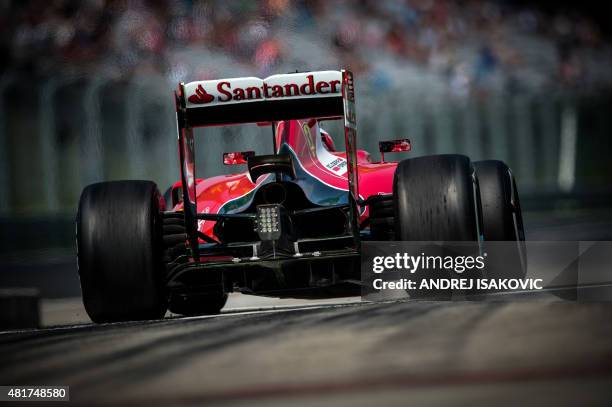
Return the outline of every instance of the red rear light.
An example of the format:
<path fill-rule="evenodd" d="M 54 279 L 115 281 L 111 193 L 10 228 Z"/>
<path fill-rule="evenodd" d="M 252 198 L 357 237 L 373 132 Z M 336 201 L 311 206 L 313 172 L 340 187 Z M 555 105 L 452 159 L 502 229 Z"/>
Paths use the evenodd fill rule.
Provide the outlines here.
<path fill-rule="evenodd" d="M 223 164 L 227 165 L 231 165 L 246 164 L 249 157 L 255 156 L 255 151 L 246 151 L 244 152 L 232 152 L 223 154 Z"/>

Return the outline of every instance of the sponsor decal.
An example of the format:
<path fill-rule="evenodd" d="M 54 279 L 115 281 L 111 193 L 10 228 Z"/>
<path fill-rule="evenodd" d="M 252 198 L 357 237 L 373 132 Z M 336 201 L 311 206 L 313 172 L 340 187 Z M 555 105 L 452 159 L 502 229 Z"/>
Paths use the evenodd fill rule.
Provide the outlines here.
<path fill-rule="evenodd" d="M 271 86 L 264 82 L 261 87 L 253 86 L 245 88 L 239 87 L 232 88 L 232 82 L 226 81 L 222 81 L 217 84 L 217 90 L 219 93 L 218 101 L 223 102 L 227 102 L 233 100 L 244 100 L 280 98 L 294 96 L 300 96 L 333 93 L 337 93 L 340 81 L 339 80 L 314 82 L 314 75 L 307 75 L 307 82 L 302 84 L 290 83 L 282 85 L 273 85 Z"/>
<path fill-rule="evenodd" d="M 317 125 L 313 130 L 315 134 L 316 140 L 316 156 L 319 162 L 329 171 L 338 176 L 344 176 L 347 171 L 347 160 L 341 157 L 336 156 L 328 151 L 323 144 L 321 136 L 321 131 Z"/>
<path fill-rule="evenodd" d="M 263 80 L 258 78 L 240 78 L 198 82 L 193 82 L 186 85 L 187 100 L 191 105 L 218 104 L 267 100 L 271 99 L 315 97 L 340 96 L 342 91 L 342 82 L 340 73 L 335 70 L 300 74 L 275 75 Z"/>
<path fill-rule="evenodd" d="M 203 104 L 208 103 L 214 100 L 214 96 L 207 93 L 206 91 L 201 84 L 196 87 L 195 93 L 188 98 L 189 102 L 193 103 L 194 104 Z"/>
<path fill-rule="evenodd" d="M 345 127 L 349 128 L 356 129 L 356 118 L 355 99 L 353 77 L 351 71 L 345 71 L 343 79 L 343 97 L 344 101 L 345 121 Z"/>
<path fill-rule="evenodd" d="M 345 95 L 346 99 L 347 99 L 352 102 L 355 102 L 354 88 L 354 84 L 352 72 L 346 70 L 345 75 L 345 84 L 346 82 Z"/>
<path fill-rule="evenodd" d="M 346 171 L 347 163 L 345 159 L 339 157 L 334 160 L 326 164 L 326 168 L 333 172 L 337 174 L 342 174 L 346 173 Z"/>

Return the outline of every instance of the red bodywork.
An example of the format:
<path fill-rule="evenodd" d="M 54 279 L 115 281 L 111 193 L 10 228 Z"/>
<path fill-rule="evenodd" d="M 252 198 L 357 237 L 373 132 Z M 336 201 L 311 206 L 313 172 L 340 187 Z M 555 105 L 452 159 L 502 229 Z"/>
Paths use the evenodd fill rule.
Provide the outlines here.
<path fill-rule="evenodd" d="M 348 173 L 346 169 L 346 152 L 329 151 L 329 143 L 324 142 L 325 133 L 321 133 L 318 122 L 312 120 L 292 120 L 275 123 L 276 144 L 279 150 L 288 148 L 294 152 L 303 170 L 311 177 L 308 182 L 325 184 L 330 187 L 344 192 L 348 191 Z M 246 171 L 236 174 L 215 176 L 210 178 L 196 180 L 197 213 L 219 213 L 226 204 L 245 196 L 270 179 L 271 175 L 262 176 L 254 184 Z M 392 162 L 372 162 L 369 152 L 357 149 L 358 184 L 359 198 L 366 199 L 373 195 L 392 194 L 394 172 L 398 163 Z M 215 237 L 213 230 L 215 221 L 198 220 L 198 230 L 211 237 Z M 360 209 L 359 221 L 362 225 L 368 217 L 367 206 Z M 181 202 L 172 209 L 178 211 L 183 209 Z M 173 188 L 181 188 L 181 181 L 174 183 Z"/>

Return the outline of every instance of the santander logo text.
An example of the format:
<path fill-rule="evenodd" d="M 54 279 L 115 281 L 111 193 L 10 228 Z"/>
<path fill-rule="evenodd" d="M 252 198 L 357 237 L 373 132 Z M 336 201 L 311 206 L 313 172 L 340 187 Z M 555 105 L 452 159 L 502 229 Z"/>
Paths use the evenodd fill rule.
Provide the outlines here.
<path fill-rule="evenodd" d="M 263 80 L 258 78 L 240 78 L 198 82 L 193 82 L 186 85 L 186 92 L 190 103 L 195 105 L 208 104 L 217 104 L 258 101 L 270 99 L 319 97 L 334 96 L 341 96 L 341 73 L 334 71 L 323 71 L 325 72 L 297 74 L 275 75 Z"/>

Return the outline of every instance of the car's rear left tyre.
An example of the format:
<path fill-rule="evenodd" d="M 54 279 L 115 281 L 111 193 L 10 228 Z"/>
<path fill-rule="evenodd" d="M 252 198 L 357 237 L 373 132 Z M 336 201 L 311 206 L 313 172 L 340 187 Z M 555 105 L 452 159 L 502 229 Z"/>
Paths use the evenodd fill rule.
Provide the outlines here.
<path fill-rule="evenodd" d="M 110 322 L 157 319 L 163 317 L 167 308 L 167 302 L 163 277 L 164 267 L 161 257 L 163 249 L 162 244 L 161 197 L 155 183 L 147 181 L 115 181 L 93 184 L 85 188 L 81 195 L 77 217 L 77 239 L 78 267 L 85 309 L 93 322 Z"/>

